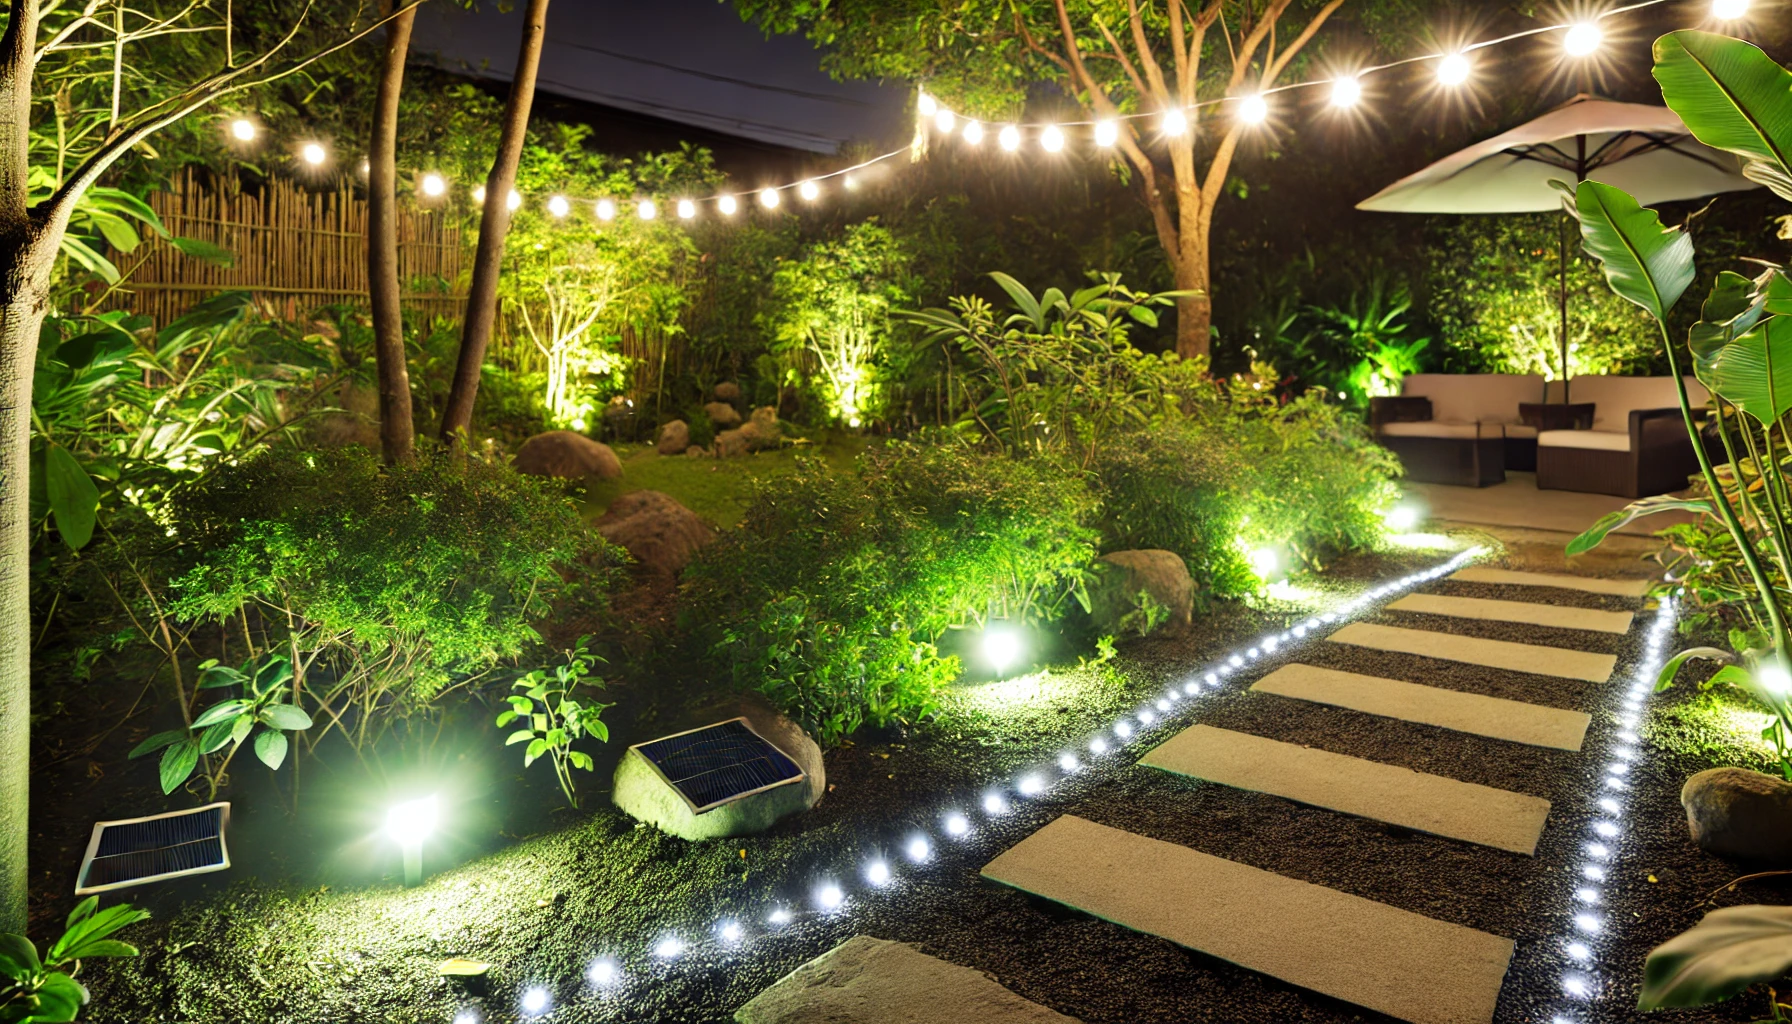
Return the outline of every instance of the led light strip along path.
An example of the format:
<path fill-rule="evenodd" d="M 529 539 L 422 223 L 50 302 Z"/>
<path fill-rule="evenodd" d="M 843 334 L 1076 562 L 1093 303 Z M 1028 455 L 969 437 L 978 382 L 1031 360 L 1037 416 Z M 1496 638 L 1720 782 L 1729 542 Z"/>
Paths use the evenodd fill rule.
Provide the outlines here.
<path fill-rule="evenodd" d="M 1598 970 L 1605 884 L 1617 867 L 1628 768 L 1638 755 L 1636 728 L 1674 618 L 1674 600 L 1664 600 L 1650 620 L 1622 707 L 1599 715 L 1474 692 L 1475 681 L 1590 709 L 1602 708 L 1617 658 L 1578 646 L 1609 646 L 1634 613 L 1581 606 L 1641 598 L 1648 584 L 1471 568 L 1457 573 L 1447 587 L 1492 587 L 1499 597 L 1414 593 L 1385 607 L 1400 625 L 1354 621 L 1330 632 L 1315 658 L 1375 665 L 1452 685 L 1448 688 L 1300 663 L 1285 664 L 1252 686 L 1249 724 L 1274 734 L 1292 714 L 1269 705 L 1282 700 L 1322 705 L 1326 716 L 1372 716 L 1420 738 L 1430 729 L 1456 733 L 1439 774 L 1205 724 L 1192 725 L 1146 753 L 1140 765 L 1163 770 L 1166 800 L 1212 784 L 1237 790 L 1259 819 L 1282 813 L 1272 797 L 1488 848 L 1517 872 L 1540 872 L 1532 858 L 1544 833 L 1554 834 L 1553 855 L 1573 850 L 1571 890 L 1542 896 L 1552 933 L 1513 929 L 1531 947 L 1525 982 L 1534 985 L 1536 964 L 1555 965 L 1558 1007 L 1535 1019 L 1560 1024 L 1583 1022 L 1592 1002 L 1611 995 Z M 1447 920 L 1066 814 L 986 864 L 984 877 L 1308 989 L 1418 1024 L 1478 1024 L 1494 1020 L 1514 952 L 1515 940 L 1478 928 L 1473 903 L 1440 905 Z M 1552 807 L 1542 796 L 1457 779 L 1506 760 L 1565 767 L 1595 755 L 1605 769 L 1591 794 L 1554 790 L 1585 806 Z M 1449 888 L 1450 857 L 1428 857 L 1400 866 L 1377 862 L 1374 844 L 1344 846 L 1322 835 L 1318 847 L 1334 860 L 1355 855 L 1397 903 Z M 1476 632 L 1528 634 L 1548 630 L 1536 643 L 1482 636 Z M 1555 770 L 1556 781 L 1580 778 L 1586 773 Z M 1341 729 L 1343 747 L 1363 732 Z M 1515 1007 L 1537 1002 L 1531 990 Z M 1263 843 L 1286 835 L 1269 829 Z"/>

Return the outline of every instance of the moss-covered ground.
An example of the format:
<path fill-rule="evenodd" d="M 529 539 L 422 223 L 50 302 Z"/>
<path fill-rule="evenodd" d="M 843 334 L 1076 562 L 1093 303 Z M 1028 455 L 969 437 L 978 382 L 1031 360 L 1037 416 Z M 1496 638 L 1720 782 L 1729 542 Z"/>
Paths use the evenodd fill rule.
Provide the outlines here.
<path fill-rule="evenodd" d="M 869 442 L 863 436 L 831 432 L 784 447 L 733 458 L 660 456 L 651 445 L 619 445 L 616 452 L 623 461 L 624 475 L 619 479 L 594 483 L 587 493 L 586 506 L 589 517 L 596 518 L 620 495 L 639 490 L 663 491 L 718 526 L 728 528 L 740 522 L 757 482 L 793 472 L 803 458 L 819 458 L 832 468 L 847 469 Z"/>

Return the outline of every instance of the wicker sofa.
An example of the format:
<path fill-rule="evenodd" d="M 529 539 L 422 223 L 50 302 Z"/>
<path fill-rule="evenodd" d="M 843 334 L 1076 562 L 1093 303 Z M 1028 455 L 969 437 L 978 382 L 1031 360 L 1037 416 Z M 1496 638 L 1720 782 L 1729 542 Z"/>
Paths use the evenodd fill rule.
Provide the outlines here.
<path fill-rule="evenodd" d="M 1569 393 L 1574 403 L 1594 402 L 1595 411 L 1590 430 L 1548 430 L 1537 433 L 1537 487 L 1617 495 L 1634 498 L 1680 490 L 1688 485 L 1688 478 L 1698 472 L 1697 456 L 1686 433 L 1672 377 L 1581 376 L 1572 379 Z M 1709 403 L 1709 392 L 1692 377 L 1684 378 L 1695 411 Z"/>
<path fill-rule="evenodd" d="M 1371 399 L 1370 422 L 1378 441 L 1401 459 L 1409 480 L 1479 487 L 1501 482 L 1508 466 L 1508 436 L 1534 444 L 1535 431 L 1518 423 L 1518 403 L 1539 401 L 1543 393 L 1543 377 L 1536 375 L 1494 374 L 1416 374 L 1405 377 L 1401 396 Z M 1512 468 L 1528 468 L 1520 452 Z"/>

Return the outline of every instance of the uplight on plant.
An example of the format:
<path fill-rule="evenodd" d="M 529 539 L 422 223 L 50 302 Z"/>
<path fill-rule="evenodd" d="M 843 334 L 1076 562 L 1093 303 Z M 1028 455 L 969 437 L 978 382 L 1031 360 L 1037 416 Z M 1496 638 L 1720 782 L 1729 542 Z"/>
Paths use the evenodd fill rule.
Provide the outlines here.
<path fill-rule="evenodd" d="M 1024 647 L 1021 636 L 1014 628 L 1004 625 L 992 625 L 984 630 L 980 643 L 980 649 L 983 659 L 997 675 L 1004 675 L 1021 660 Z"/>
<path fill-rule="evenodd" d="M 433 834 L 439 823 L 439 802 L 434 794 L 395 805 L 388 812 L 385 830 L 388 836 L 398 843 L 403 853 L 405 878 L 405 884 L 410 887 L 419 884 L 422 877 L 422 843 Z"/>
<path fill-rule="evenodd" d="M 1391 509 L 1384 515 L 1384 522 L 1390 530 L 1400 533 L 1407 533 L 1417 526 L 1421 518 L 1421 513 L 1417 507 L 1409 504 L 1402 504 Z"/>

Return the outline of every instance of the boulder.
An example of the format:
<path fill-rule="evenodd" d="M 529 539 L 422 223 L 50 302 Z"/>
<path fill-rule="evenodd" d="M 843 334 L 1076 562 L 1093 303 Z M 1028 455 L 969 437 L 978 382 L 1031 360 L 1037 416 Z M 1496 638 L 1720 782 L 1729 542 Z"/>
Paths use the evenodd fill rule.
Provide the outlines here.
<path fill-rule="evenodd" d="M 739 456 L 751 452 L 777 447 L 781 439 L 781 428 L 774 409 L 766 406 L 754 411 L 751 418 L 738 428 L 721 432 L 714 437 L 716 454 L 723 457 Z"/>
<path fill-rule="evenodd" d="M 807 776 L 804 781 L 773 787 L 697 814 L 637 750 L 630 749 L 620 761 L 613 780 L 612 799 L 617 807 L 638 820 L 685 839 L 695 841 L 760 833 L 782 818 L 811 808 L 827 788 L 819 747 L 796 724 L 753 698 L 741 698 L 704 707 L 684 717 L 683 724 L 668 731 L 668 735 L 743 716 L 754 731 L 792 758 Z"/>
<path fill-rule="evenodd" d="M 775 407 L 766 406 L 755 409 L 751 414 L 748 424 L 756 427 L 762 439 L 769 444 L 774 443 L 781 437 L 781 428 Z"/>
<path fill-rule="evenodd" d="M 622 477 L 622 467 L 619 459 L 609 446 L 572 431 L 558 430 L 535 435 L 524 442 L 513 459 L 516 470 L 525 474 L 573 479 L 595 476 L 601 479 L 614 479 Z"/>
<path fill-rule="evenodd" d="M 741 396 L 741 391 L 737 383 L 731 382 L 723 382 L 716 385 L 714 392 L 714 397 L 718 402 L 732 403 L 738 401 Z"/>
<path fill-rule="evenodd" d="M 713 453 L 702 446 L 694 445 L 685 450 L 684 455 L 691 457 L 708 457 Z"/>
<path fill-rule="evenodd" d="M 1704 850 L 1728 858 L 1781 866 L 1792 864 L 1792 784 L 1770 775 L 1734 767 L 1705 770 L 1692 776 L 1683 787 L 1681 798 L 1693 840 Z"/>
<path fill-rule="evenodd" d="M 327 447 L 343 447 L 349 445 L 360 445 L 376 451 L 381 449 L 379 404 L 377 390 L 345 379 L 338 388 L 335 403 L 338 410 L 319 414 L 310 425 L 309 436 L 317 444 Z"/>
<path fill-rule="evenodd" d="M 1187 628 L 1192 620 L 1194 589 L 1192 579 L 1182 559 L 1174 552 L 1158 549 L 1142 549 L 1108 553 L 1096 559 L 1097 579 L 1090 587 L 1091 616 L 1097 628 L 1111 634 L 1146 632 L 1144 594 L 1170 614 L 1158 627 L 1179 631 Z"/>
<path fill-rule="evenodd" d="M 656 446 L 658 453 L 662 455 L 673 455 L 682 453 L 690 447 L 690 430 L 685 421 L 675 419 L 661 426 Z"/>
<path fill-rule="evenodd" d="M 703 408 L 714 426 L 720 429 L 726 429 L 738 426 L 742 421 L 739 412 L 730 404 L 723 402 L 709 402 Z"/>
<path fill-rule="evenodd" d="M 642 490 L 624 494 L 614 500 L 596 524 L 597 530 L 605 539 L 626 549 L 641 569 L 654 574 L 676 578 L 697 550 L 715 538 L 715 530 L 699 516 L 668 495 L 658 491 Z"/>
<path fill-rule="evenodd" d="M 734 457 L 744 455 L 752 451 L 751 438 L 746 428 L 737 428 L 718 433 L 714 440 L 715 454 L 720 457 Z"/>

